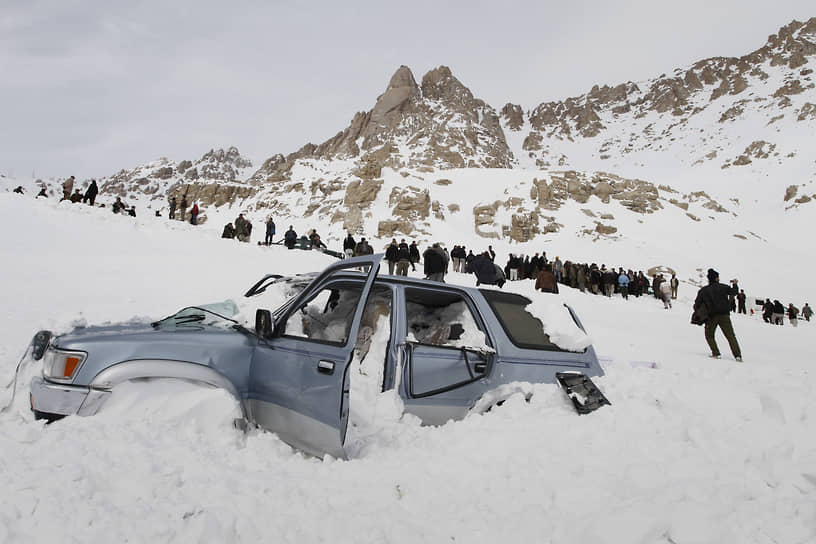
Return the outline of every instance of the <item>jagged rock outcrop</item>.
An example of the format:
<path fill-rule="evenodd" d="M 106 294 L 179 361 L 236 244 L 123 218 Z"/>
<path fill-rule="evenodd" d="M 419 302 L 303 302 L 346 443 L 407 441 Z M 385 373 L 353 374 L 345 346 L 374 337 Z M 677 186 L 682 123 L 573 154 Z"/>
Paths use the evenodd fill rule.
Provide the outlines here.
<path fill-rule="evenodd" d="M 183 160 L 177 163 L 166 158 L 161 158 L 151 163 L 128 170 L 124 169 L 109 177 L 100 179 L 100 194 L 108 194 L 122 197 L 126 200 L 147 196 L 153 201 L 167 201 L 170 197 L 175 195 L 179 201 L 184 194 L 189 201 L 197 200 L 200 208 L 229 204 L 253 196 L 257 189 L 251 188 L 241 181 L 252 164 L 234 146 L 227 149 L 212 149 L 195 161 Z M 157 202 L 157 207 L 164 205 Z"/>
<path fill-rule="evenodd" d="M 341 158 L 376 159 L 380 166 L 393 168 L 438 169 L 469 167 L 487 167 L 506 168 L 511 166 L 514 157 L 507 144 L 498 116 L 493 108 L 473 96 L 472 92 L 453 76 L 449 68 L 442 66 L 430 71 L 423 77 L 421 85 L 417 84 L 409 68 L 402 66 L 393 75 L 384 93 L 380 95 L 371 111 L 357 113 L 347 128 L 320 145 L 308 144 L 296 152 L 285 157 L 276 155 L 267 160 L 251 178 L 252 183 L 274 183 L 288 178 L 295 161 L 309 159 L 331 160 Z"/>
<path fill-rule="evenodd" d="M 769 37 L 765 45 L 753 52 L 738 58 L 717 57 L 706 59 L 639 85 L 632 82 L 611 86 L 595 86 L 584 95 L 538 104 L 520 118 L 518 108 L 509 103 L 501 110 L 505 130 L 518 131 L 529 124 L 524 135 L 522 149 L 542 169 L 555 165 L 579 166 L 563 155 L 561 142 L 597 138 L 609 132 L 611 127 L 644 125 L 647 119 L 657 120 L 640 131 L 597 142 L 597 154 L 602 159 L 610 159 L 636 152 L 647 152 L 673 145 L 678 136 L 696 118 L 713 109 L 721 124 L 734 122 L 746 115 L 766 114 L 769 124 L 779 120 L 773 113 L 790 106 L 794 98 L 813 94 L 816 83 L 812 75 L 812 60 L 816 52 L 816 17 L 804 23 L 794 21 Z M 801 120 L 816 118 L 811 101 L 800 105 L 796 115 Z M 713 159 L 717 150 L 707 149 L 690 164 L 702 164 Z M 774 69 L 776 77 L 784 77 L 783 83 L 775 88 L 762 85 Z M 733 164 L 747 164 L 748 156 Z"/>

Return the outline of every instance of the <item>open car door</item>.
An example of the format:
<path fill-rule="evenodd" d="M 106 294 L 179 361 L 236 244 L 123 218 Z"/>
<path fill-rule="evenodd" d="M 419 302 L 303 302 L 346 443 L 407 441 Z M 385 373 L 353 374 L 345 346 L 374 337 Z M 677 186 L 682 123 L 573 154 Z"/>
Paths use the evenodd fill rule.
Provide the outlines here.
<path fill-rule="evenodd" d="M 313 455 L 329 454 L 338 457 L 346 457 L 343 449 L 349 410 L 349 367 L 357 339 L 362 315 L 383 255 L 377 254 L 340 261 L 324 270 L 275 320 L 272 336 L 259 342 L 251 364 L 248 388 L 248 410 L 250 418 L 261 427 L 277 433 L 283 440 L 295 447 Z"/>

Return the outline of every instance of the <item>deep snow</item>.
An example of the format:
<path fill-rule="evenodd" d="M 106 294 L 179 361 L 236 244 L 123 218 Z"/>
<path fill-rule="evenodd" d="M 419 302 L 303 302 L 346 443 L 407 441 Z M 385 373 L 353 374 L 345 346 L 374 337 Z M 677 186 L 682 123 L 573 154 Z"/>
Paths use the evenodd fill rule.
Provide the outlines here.
<path fill-rule="evenodd" d="M 240 541 L 311 542 L 484 542 L 493 541 L 635 543 L 803 543 L 816 541 L 816 412 L 812 354 L 813 323 L 770 327 L 755 316 L 733 316 L 745 363 L 735 363 L 721 334 L 718 338 L 724 359 L 710 360 L 701 328 L 688 324 L 695 287 L 684 283 L 671 311 L 651 297 L 626 300 L 581 294 L 565 287 L 559 297 L 576 309 L 598 352 L 607 375 L 595 380 L 613 404 L 587 416 L 577 416 L 555 385 L 518 385 L 518 391 L 535 393 L 527 404 L 522 393 L 511 397 L 502 407 L 439 427 L 420 427 L 413 417 L 399 418 L 399 400 L 390 394 L 375 394 L 363 379 L 354 381 L 348 461 L 307 458 L 268 433 L 233 429 L 234 405 L 224 393 L 171 383 L 133 385 L 115 394 L 103 412 L 91 418 L 71 417 L 46 427 L 28 411 L 27 379 L 39 369 L 29 364 L 12 410 L 0 416 L 0 474 L 0 542 L 217 542 Z M 33 333 L 41 327 L 64 331 L 73 323 L 162 318 L 187 305 L 236 298 L 265 273 L 315 272 L 333 260 L 323 255 L 219 240 L 217 231 L 152 217 L 128 218 L 103 210 L 0 192 L 3 310 L 0 314 L 0 372 L 5 386 Z M 620 245 L 620 264 L 644 258 L 635 247 Z M 721 247 L 724 262 L 736 254 L 743 246 L 736 242 Z M 473 285 L 472 277 L 450 274 L 448 280 Z M 694 257 L 683 252 L 683 269 L 691 269 Z M 530 284 L 510 283 L 508 289 L 529 290 Z M 487 243 L 462 240 L 479 248 Z"/>

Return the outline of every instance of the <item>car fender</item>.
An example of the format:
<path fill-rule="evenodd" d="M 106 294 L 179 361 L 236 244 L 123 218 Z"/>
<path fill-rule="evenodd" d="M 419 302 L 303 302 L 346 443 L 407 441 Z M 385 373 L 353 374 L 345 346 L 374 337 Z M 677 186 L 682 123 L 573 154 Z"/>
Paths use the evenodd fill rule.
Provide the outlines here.
<path fill-rule="evenodd" d="M 231 394 L 241 408 L 242 414 L 246 419 L 245 407 L 234 384 L 222 374 L 207 366 L 191 362 L 174 360 L 141 359 L 121 362 L 110 366 L 98 373 L 89 385 L 90 392 L 77 413 L 84 416 L 95 414 L 108 398 L 114 388 L 122 383 L 138 379 L 178 379 L 205 384 L 214 387 L 225 390 Z"/>

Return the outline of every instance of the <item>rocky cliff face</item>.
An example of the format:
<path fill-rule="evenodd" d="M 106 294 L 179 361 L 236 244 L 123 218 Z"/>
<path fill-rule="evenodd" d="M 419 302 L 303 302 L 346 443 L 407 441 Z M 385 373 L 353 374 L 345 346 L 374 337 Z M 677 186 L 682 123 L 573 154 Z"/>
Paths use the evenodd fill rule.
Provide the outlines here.
<path fill-rule="evenodd" d="M 787 209 L 814 205 L 816 177 L 811 148 L 816 126 L 816 17 L 804 23 L 794 22 L 773 34 L 762 48 L 740 58 L 710 58 L 652 80 L 594 87 L 586 94 L 525 109 L 520 105 L 506 104 L 499 113 L 477 97 L 443 65 L 429 72 L 418 83 L 405 65 L 396 71 L 370 111 L 356 113 L 346 128 L 321 144 L 306 144 L 294 153 L 273 155 L 249 176 L 250 163 L 234 149 L 210 151 L 196 161 L 174 162 L 164 159 L 104 179 L 103 192 L 165 201 L 171 194 L 198 200 L 206 207 L 236 204 L 251 215 L 293 218 L 319 227 L 331 237 L 348 231 L 390 237 L 399 235 L 430 236 L 438 222 L 453 222 L 483 237 L 521 242 L 566 228 L 561 216 L 563 208 L 578 205 L 589 222 L 574 232 L 597 239 L 621 236 L 615 214 L 636 214 L 637 220 L 679 209 L 691 223 L 739 211 L 741 186 L 760 185 L 765 199 Z"/>
<path fill-rule="evenodd" d="M 196 161 L 184 160 L 177 162 L 164 158 L 129 170 L 124 169 L 109 177 L 101 179 L 99 184 L 101 193 L 121 197 L 127 202 L 136 200 L 154 202 L 153 208 L 159 208 L 173 195 L 180 201 L 185 195 L 190 203 L 197 201 L 200 207 L 219 206 L 248 198 L 255 193 L 256 189 L 247 185 L 242 179 L 252 165 L 251 161 L 242 156 L 236 147 L 225 149 L 210 150 Z"/>
<path fill-rule="evenodd" d="M 352 159 L 398 170 L 404 168 L 426 171 L 454 168 L 507 168 L 512 165 L 513 155 L 508 146 L 497 114 L 493 108 L 473 96 L 472 92 L 455 78 L 448 67 L 442 66 L 427 73 L 418 86 L 410 69 L 402 65 L 393 75 L 385 91 L 370 111 L 357 113 L 347 128 L 320 145 L 308 144 L 289 156 L 276 155 L 267 160 L 250 180 L 257 184 L 279 182 L 290 178 L 290 172 L 296 161 L 308 159 L 332 160 L 337 159 Z"/>
<path fill-rule="evenodd" d="M 535 167 L 572 166 L 580 168 L 587 155 L 570 153 L 568 144 L 588 140 L 594 151 L 593 158 L 615 162 L 628 155 L 680 147 L 692 148 L 693 155 L 684 150 L 683 162 L 687 165 L 712 161 L 723 167 L 749 164 L 736 149 L 751 144 L 729 134 L 728 126 L 749 118 L 771 124 L 788 117 L 802 122 L 812 116 L 814 91 L 813 58 L 816 54 L 816 17 L 804 23 L 794 21 L 769 37 L 766 44 L 750 54 L 737 58 L 716 57 L 704 60 L 653 80 L 640 83 L 627 82 L 612 86 L 595 86 L 586 94 L 561 101 L 545 102 L 520 115 L 521 106 L 506 104 L 502 110 L 502 121 L 506 130 L 517 133 L 521 144 L 520 156 L 530 160 Z M 707 141 L 698 135 L 701 124 L 714 137 Z M 717 120 L 717 125 L 709 126 L 711 117 Z M 714 134 L 726 136 L 725 142 Z"/>

